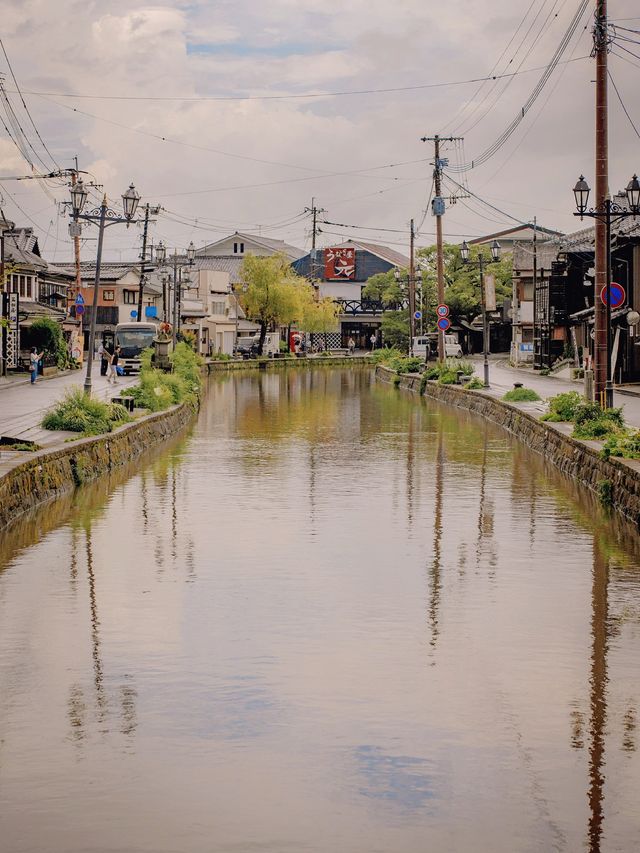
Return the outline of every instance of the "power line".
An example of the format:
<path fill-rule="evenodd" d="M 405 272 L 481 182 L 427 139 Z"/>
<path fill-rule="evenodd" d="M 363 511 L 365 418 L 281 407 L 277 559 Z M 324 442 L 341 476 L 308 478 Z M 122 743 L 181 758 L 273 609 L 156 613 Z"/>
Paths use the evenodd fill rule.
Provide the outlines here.
<path fill-rule="evenodd" d="M 476 77 L 463 80 L 445 81 L 398 87 L 392 87 L 296 94 L 276 95 L 193 96 L 153 96 L 131 95 L 99 95 L 83 93 L 71 93 L 24 90 L 26 94 L 42 97 L 58 97 L 74 99 L 95 100 L 185 102 L 202 102 L 296 100 L 376 94 L 393 93 L 466 85 L 480 82 L 495 81 L 542 70 L 544 65 L 497 75 L 492 74 L 482 77 Z"/>
<path fill-rule="evenodd" d="M 47 153 L 56 167 L 56 168 L 60 168 L 55 158 L 51 153 L 41 136 L 28 108 L 18 83 L 4 45 L 2 40 L 0 37 L 0 46 L 4 55 L 5 59 L 18 94 L 32 126 L 43 148 Z"/>
<path fill-rule="evenodd" d="M 631 117 L 622 97 L 614 80 L 612 76 L 610 71 L 608 71 L 608 75 L 613 87 L 616 94 L 624 112 L 638 138 L 640 138 L 640 133 L 636 125 Z"/>

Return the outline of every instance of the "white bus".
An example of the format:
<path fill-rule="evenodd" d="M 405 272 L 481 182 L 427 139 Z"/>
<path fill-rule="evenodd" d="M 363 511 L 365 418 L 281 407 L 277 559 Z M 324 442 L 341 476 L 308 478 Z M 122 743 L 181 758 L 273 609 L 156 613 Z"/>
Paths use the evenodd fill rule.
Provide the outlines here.
<path fill-rule="evenodd" d="M 120 346 L 119 365 L 126 374 L 140 371 L 140 354 L 144 349 L 152 347 L 158 329 L 157 324 L 146 322 L 128 322 L 116 325 L 114 340 L 114 346 Z"/>

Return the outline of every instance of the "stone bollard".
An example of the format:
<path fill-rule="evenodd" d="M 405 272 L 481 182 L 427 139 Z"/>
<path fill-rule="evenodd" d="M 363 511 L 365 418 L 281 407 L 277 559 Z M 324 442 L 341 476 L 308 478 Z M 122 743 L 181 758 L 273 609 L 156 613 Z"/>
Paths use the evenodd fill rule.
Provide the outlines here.
<path fill-rule="evenodd" d="M 584 371 L 584 389 L 585 397 L 589 402 L 593 402 L 594 398 L 594 377 L 593 370 L 589 369 Z"/>

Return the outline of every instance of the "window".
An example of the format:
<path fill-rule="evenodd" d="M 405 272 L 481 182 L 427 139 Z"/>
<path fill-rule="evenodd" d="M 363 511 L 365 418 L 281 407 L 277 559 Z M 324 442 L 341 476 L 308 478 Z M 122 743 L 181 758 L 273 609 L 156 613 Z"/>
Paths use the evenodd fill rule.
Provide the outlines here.
<path fill-rule="evenodd" d="M 224 315 L 226 310 L 226 303 L 223 301 L 213 301 L 211 304 L 211 308 L 212 314 Z"/>
<path fill-rule="evenodd" d="M 138 293 L 133 290 L 124 290 L 123 292 L 124 300 L 124 304 L 136 305 L 138 298 Z"/>
<path fill-rule="evenodd" d="M 111 302 L 115 301 L 115 293 L 113 289 L 104 289 L 103 292 L 103 299 L 106 303 L 106 301 L 111 301 Z"/>
<path fill-rule="evenodd" d="M 234 248 L 233 250 L 234 254 L 243 254 L 244 252 L 244 243 L 242 242 L 238 243 L 234 241 Z"/>

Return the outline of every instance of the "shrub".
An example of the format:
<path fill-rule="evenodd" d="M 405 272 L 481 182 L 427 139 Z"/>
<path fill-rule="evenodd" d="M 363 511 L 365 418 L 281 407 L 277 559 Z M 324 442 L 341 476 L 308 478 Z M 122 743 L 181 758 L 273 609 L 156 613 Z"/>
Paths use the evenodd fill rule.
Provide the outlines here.
<path fill-rule="evenodd" d="M 439 384 L 446 385 L 457 384 L 457 373 L 451 370 L 444 369 L 446 370 L 441 371 L 438 380 Z"/>
<path fill-rule="evenodd" d="M 170 357 L 173 372 L 167 373 L 153 367 L 151 363 L 152 350 L 146 350 L 141 355 L 141 368 L 139 384 L 130 389 L 129 393 L 134 399 L 137 406 L 153 412 L 161 411 L 177 403 L 185 402 L 197 409 L 201 384 L 200 366 L 203 360 L 184 342 L 179 342 Z"/>
<path fill-rule="evenodd" d="M 482 380 L 477 377 L 473 377 L 465 386 L 468 390 L 469 389 L 475 390 L 484 388 L 484 384 Z"/>
<path fill-rule="evenodd" d="M 36 346 L 37 350 L 55 358 L 57 367 L 63 369 L 69 366 L 70 360 L 60 323 L 49 317 L 39 317 L 33 321 L 23 342 L 26 347 Z"/>
<path fill-rule="evenodd" d="M 585 402 L 585 398 L 577 391 L 571 391 L 559 394 L 549 399 L 549 415 L 544 417 L 546 420 L 559 422 L 572 421 L 579 407 Z"/>
<path fill-rule="evenodd" d="M 97 435 L 110 432 L 114 427 L 132 420 L 129 414 L 124 407 L 118 404 L 108 403 L 88 397 L 81 389 L 74 389 L 66 394 L 43 418 L 42 425 L 44 429 L 78 432 L 84 435 Z"/>
<path fill-rule="evenodd" d="M 398 349 L 391 347 L 386 347 L 373 351 L 371 354 L 371 358 L 374 363 L 386 363 L 397 357 L 403 357 L 404 354 Z"/>
<path fill-rule="evenodd" d="M 537 393 L 532 389 L 524 387 L 516 388 L 509 391 L 503 396 L 503 400 L 510 402 L 518 402 L 537 401 L 541 399 Z"/>
<path fill-rule="evenodd" d="M 603 458 L 607 458 L 610 456 L 615 456 L 634 459 L 640 458 L 640 431 L 630 431 L 624 434 L 618 434 L 609 436 L 606 440 L 602 452 Z"/>

